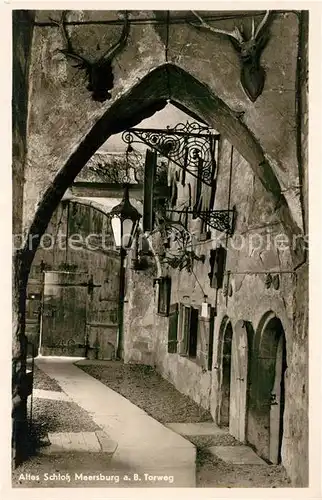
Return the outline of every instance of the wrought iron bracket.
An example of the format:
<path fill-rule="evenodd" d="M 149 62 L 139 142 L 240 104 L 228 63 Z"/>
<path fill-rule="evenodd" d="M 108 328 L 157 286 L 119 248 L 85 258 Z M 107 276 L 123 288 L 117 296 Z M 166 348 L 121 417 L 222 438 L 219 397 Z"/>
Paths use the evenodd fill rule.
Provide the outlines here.
<path fill-rule="evenodd" d="M 235 206 L 233 209 L 225 210 L 217 210 L 201 211 L 189 210 L 185 209 L 180 211 L 180 210 L 169 209 L 167 212 L 175 213 L 180 214 L 192 214 L 202 220 L 210 227 L 221 232 L 225 232 L 230 235 L 232 235 L 234 231 L 235 222 L 236 216 L 236 211 Z"/>
<path fill-rule="evenodd" d="M 149 129 L 131 128 L 122 133 L 122 138 L 124 142 L 130 145 L 134 143 L 143 143 L 157 151 L 163 156 L 167 158 L 194 177 L 201 180 L 205 185 L 212 186 L 212 181 L 216 167 L 215 156 L 216 146 L 220 137 L 219 134 L 213 134 L 209 128 L 196 122 L 187 122 L 186 124 L 180 123 L 173 128 L 159 129 Z"/>

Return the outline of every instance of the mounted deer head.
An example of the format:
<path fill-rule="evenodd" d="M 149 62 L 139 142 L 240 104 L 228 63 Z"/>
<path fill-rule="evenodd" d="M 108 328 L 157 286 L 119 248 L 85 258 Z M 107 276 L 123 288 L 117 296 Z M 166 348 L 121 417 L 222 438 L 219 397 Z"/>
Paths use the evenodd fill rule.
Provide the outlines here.
<path fill-rule="evenodd" d="M 242 25 L 240 29 L 236 27 L 231 31 L 215 28 L 207 23 L 194 11 L 191 11 L 200 22 L 200 24 L 190 22 L 190 24 L 198 28 L 202 28 L 212 32 L 227 35 L 238 53 L 241 64 L 241 83 L 249 99 L 254 103 L 261 93 L 262 93 L 265 81 L 265 71 L 260 65 L 260 55 L 268 39 L 268 31 L 264 29 L 267 23 L 269 17 L 270 11 L 266 11 L 264 17 L 255 30 L 254 17 L 252 20 L 252 29 L 251 38 L 247 40 L 245 39 Z"/>
<path fill-rule="evenodd" d="M 113 88 L 114 80 L 112 65 L 112 63 L 117 53 L 121 51 L 127 41 L 129 30 L 128 13 L 124 10 L 124 22 L 122 31 L 119 40 L 114 44 L 95 62 L 91 62 L 86 59 L 75 52 L 68 36 L 65 23 L 66 11 L 63 11 L 59 21 L 52 19 L 50 20 L 60 27 L 65 44 L 65 48 L 59 51 L 64 54 L 72 66 L 81 70 L 85 70 L 88 82 L 87 89 L 91 92 L 93 100 L 103 102 L 110 99 L 111 95 L 109 91 Z"/>

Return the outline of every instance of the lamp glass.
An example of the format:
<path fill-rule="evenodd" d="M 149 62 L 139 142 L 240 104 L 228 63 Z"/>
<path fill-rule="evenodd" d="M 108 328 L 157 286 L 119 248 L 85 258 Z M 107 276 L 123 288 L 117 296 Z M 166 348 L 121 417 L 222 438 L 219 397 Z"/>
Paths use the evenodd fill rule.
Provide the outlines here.
<path fill-rule="evenodd" d="M 208 318 L 208 304 L 207 302 L 203 302 L 202 304 L 201 311 L 201 317 L 206 318 Z"/>
<path fill-rule="evenodd" d="M 116 248 L 121 248 L 122 244 L 122 226 L 120 217 L 116 216 L 115 216 L 111 218 L 111 223 L 114 237 Z"/>
<path fill-rule="evenodd" d="M 128 248 L 131 246 L 131 242 L 133 230 L 135 226 L 135 221 L 134 221 L 130 219 L 124 219 L 122 222 L 122 245 L 124 248 Z"/>

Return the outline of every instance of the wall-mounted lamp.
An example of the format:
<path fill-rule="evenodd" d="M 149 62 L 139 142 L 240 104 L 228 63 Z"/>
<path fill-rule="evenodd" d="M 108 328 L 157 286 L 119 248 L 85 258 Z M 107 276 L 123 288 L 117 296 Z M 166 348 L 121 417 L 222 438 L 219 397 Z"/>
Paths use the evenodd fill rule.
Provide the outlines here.
<path fill-rule="evenodd" d="M 202 302 L 201 309 L 201 317 L 206 318 L 210 317 L 209 316 L 209 305 L 207 301 L 207 295 L 204 296 L 204 301 Z"/>
<path fill-rule="evenodd" d="M 120 204 L 112 208 L 110 215 L 111 223 L 115 241 L 116 248 L 130 249 L 141 216 L 137 209 L 129 202 L 129 185 L 124 185 L 124 195 Z"/>

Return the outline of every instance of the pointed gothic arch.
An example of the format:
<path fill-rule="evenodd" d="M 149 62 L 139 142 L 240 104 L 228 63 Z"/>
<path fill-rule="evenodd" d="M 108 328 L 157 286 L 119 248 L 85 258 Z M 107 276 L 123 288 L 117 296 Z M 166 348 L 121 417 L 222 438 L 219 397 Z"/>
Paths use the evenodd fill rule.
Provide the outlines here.
<path fill-rule="evenodd" d="M 94 125 L 86 137 L 81 139 L 78 145 L 67 161 L 62 165 L 55 178 L 44 194 L 38 206 L 29 230 L 29 234 L 40 235 L 44 231 L 53 212 L 65 192 L 86 163 L 97 150 L 109 137 L 137 124 L 165 107 L 169 102 L 217 130 L 234 145 L 239 152 L 249 163 L 255 174 L 264 185 L 268 194 L 272 197 L 286 231 L 293 234 L 299 232 L 285 199 L 281 192 L 281 188 L 272 168 L 269 164 L 260 145 L 246 125 L 242 123 L 236 114 L 204 84 L 182 69 L 172 64 L 163 64 L 150 72 L 138 83 L 111 105 Z M 37 246 L 37 238 L 34 245 Z"/>
<path fill-rule="evenodd" d="M 216 129 L 235 146 L 239 152 L 248 162 L 256 175 L 264 185 L 268 196 L 272 199 L 287 234 L 292 238 L 300 231 L 294 220 L 273 170 L 266 159 L 262 148 L 246 125 L 242 123 L 235 113 L 203 83 L 184 70 L 173 64 L 167 63 L 159 66 L 151 71 L 127 92 L 112 103 L 102 116 L 93 126 L 88 134 L 80 139 L 78 144 L 66 162 L 62 165 L 51 184 L 46 190 L 37 206 L 32 222 L 26 232 L 26 244 L 23 249 L 16 252 L 14 259 L 14 334 L 16 338 L 24 337 L 24 320 L 25 296 L 29 270 L 41 237 L 45 231 L 51 217 L 67 189 L 87 162 L 102 144 L 111 136 L 136 125 L 165 107 L 169 102 Z"/>

